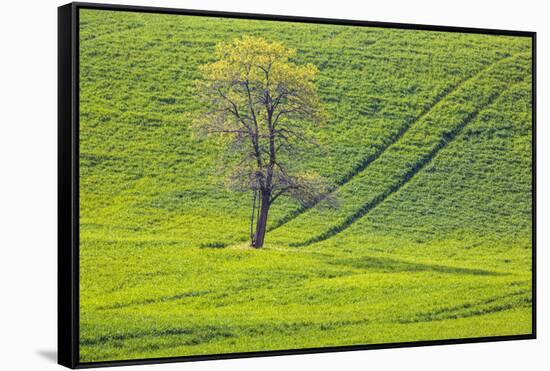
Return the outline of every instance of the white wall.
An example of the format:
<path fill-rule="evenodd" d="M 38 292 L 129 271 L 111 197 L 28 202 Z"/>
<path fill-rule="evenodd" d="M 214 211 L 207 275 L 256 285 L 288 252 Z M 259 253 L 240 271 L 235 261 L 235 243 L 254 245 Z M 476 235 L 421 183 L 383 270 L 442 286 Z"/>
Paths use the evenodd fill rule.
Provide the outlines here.
<path fill-rule="evenodd" d="M 64 2 L 53 0 L 9 0 L 2 3 L 0 26 L 0 282 L 0 370 L 39 370 L 60 369 L 54 362 L 56 343 L 56 65 L 56 7 Z M 550 162 L 550 133 L 544 122 L 547 113 L 545 87 L 550 85 L 544 66 L 550 65 L 550 27 L 544 7 L 545 1 L 471 0 L 450 1 L 402 0 L 342 0 L 334 1 L 308 0 L 288 0 L 266 1 L 251 0 L 121 1 L 117 3 L 197 9 L 218 10 L 443 25 L 538 31 L 538 245 L 539 289 L 549 286 L 549 274 L 543 263 L 547 259 L 546 246 L 550 241 L 548 230 L 550 198 L 549 175 L 544 164 Z M 452 370 L 540 370 L 546 353 L 550 352 L 550 321 L 547 316 L 549 294 L 539 290 L 539 340 L 337 353 L 130 367 L 124 369 L 195 370 L 335 370 Z"/>

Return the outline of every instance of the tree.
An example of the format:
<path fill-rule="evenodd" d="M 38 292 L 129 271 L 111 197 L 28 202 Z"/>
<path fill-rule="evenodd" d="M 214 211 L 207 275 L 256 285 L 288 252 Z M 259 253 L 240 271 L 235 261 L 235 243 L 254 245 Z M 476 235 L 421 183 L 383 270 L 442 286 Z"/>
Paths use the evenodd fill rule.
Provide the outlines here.
<path fill-rule="evenodd" d="M 217 44 L 216 60 L 200 67 L 203 79 L 196 81 L 197 92 L 205 108 L 194 124 L 200 131 L 208 135 L 218 134 L 231 156 L 237 159 L 227 180 L 227 185 L 233 189 L 252 192 L 253 198 L 250 225 L 251 246 L 258 248 L 263 247 L 270 206 L 283 195 L 292 197 L 304 205 L 311 205 L 327 197 L 328 187 L 323 179 L 312 171 L 300 171 L 300 156 L 307 145 L 313 143 L 306 134 L 308 125 L 320 125 L 323 121 L 323 113 L 314 82 L 318 69 L 310 64 L 298 65 L 290 60 L 296 53 L 278 42 L 269 42 L 261 38 L 246 36 L 228 43 Z"/>

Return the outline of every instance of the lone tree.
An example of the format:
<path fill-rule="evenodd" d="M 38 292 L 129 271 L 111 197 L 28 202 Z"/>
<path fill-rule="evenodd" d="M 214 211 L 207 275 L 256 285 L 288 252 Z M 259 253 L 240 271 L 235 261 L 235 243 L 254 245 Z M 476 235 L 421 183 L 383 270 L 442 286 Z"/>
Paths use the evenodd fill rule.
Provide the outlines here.
<path fill-rule="evenodd" d="M 219 134 L 231 158 L 235 159 L 226 183 L 230 188 L 241 191 L 252 191 L 253 197 L 250 225 L 251 245 L 256 248 L 263 247 L 270 207 L 282 195 L 290 196 L 306 206 L 327 198 L 328 185 L 313 171 L 301 171 L 297 168 L 301 164 L 300 155 L 309 143 L 313 143 L 306 135 L 308 125 L 317 125 L 323 122 L 323 114 L 313 81 L 318 70 L 312 64 L 298 65 L 290 60 L 296 52 L 277 42 L 269 42 L 261 38 L 246 36 L 228 43 L 217 44 L 216 61 L 200 66 L 203 79 L 196 81 L 198 94 L 204 106 L 204 111 L 194 124 L 200 132 L 208 135 Z"/>

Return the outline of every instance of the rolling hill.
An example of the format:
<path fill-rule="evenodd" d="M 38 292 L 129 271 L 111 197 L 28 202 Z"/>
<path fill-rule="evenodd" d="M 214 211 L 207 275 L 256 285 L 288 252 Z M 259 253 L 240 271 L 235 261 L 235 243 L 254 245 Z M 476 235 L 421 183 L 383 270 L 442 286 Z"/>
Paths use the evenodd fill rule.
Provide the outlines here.
<path fill-rule="evenodd" d="M 82 362 L 157 357 L 522 334 L 531 333 L 531 105 L 531 39 L 522 37 L 181 16 L 125 12 L 80 10 L 80 354 Z M 282 197 L 271 210 L 265 249 L 250 249 L 247 242 L 252 195 L 229 191 L 223 187 L 224 164 L 219 161 L 223 150 L 210 140 L 196 137 L 189 125 L 200 108 L 191 83 L 200 77 L 197 67 L 212 60 L 215 45 L 247 34 L 273 39 L 297 50 L 296 63 L 313 63 L 320 69 L 317 86 L 329 118 L 323 126 L 308 129 L 319 145 L 299 159 L 300 167 L 317 171 L 330 181 L 340 207 L 331 209 L 322 203 L 306 208 Z"/>

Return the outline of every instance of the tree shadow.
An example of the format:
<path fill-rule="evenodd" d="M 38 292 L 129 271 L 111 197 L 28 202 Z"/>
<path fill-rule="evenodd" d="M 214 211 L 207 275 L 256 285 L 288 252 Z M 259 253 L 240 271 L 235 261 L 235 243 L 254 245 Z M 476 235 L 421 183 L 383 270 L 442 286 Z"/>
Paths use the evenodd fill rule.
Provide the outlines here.
<path fill-rule="evenodd" d="M 438 273 L 479 275 L 496 276 L 506 275 L 506 273 L 497 272 L 481 269 L 457 267 L 435 264 L 429 264 L 413 262 L 388 258 L 376 257 L 359 257 L 357 258 L 341 259 L 332 263 L 336 264 L 345 265 L 355 268 L 376 271 L 385 273 L 398 272 L 418 272 L 429 271 Z"/>

